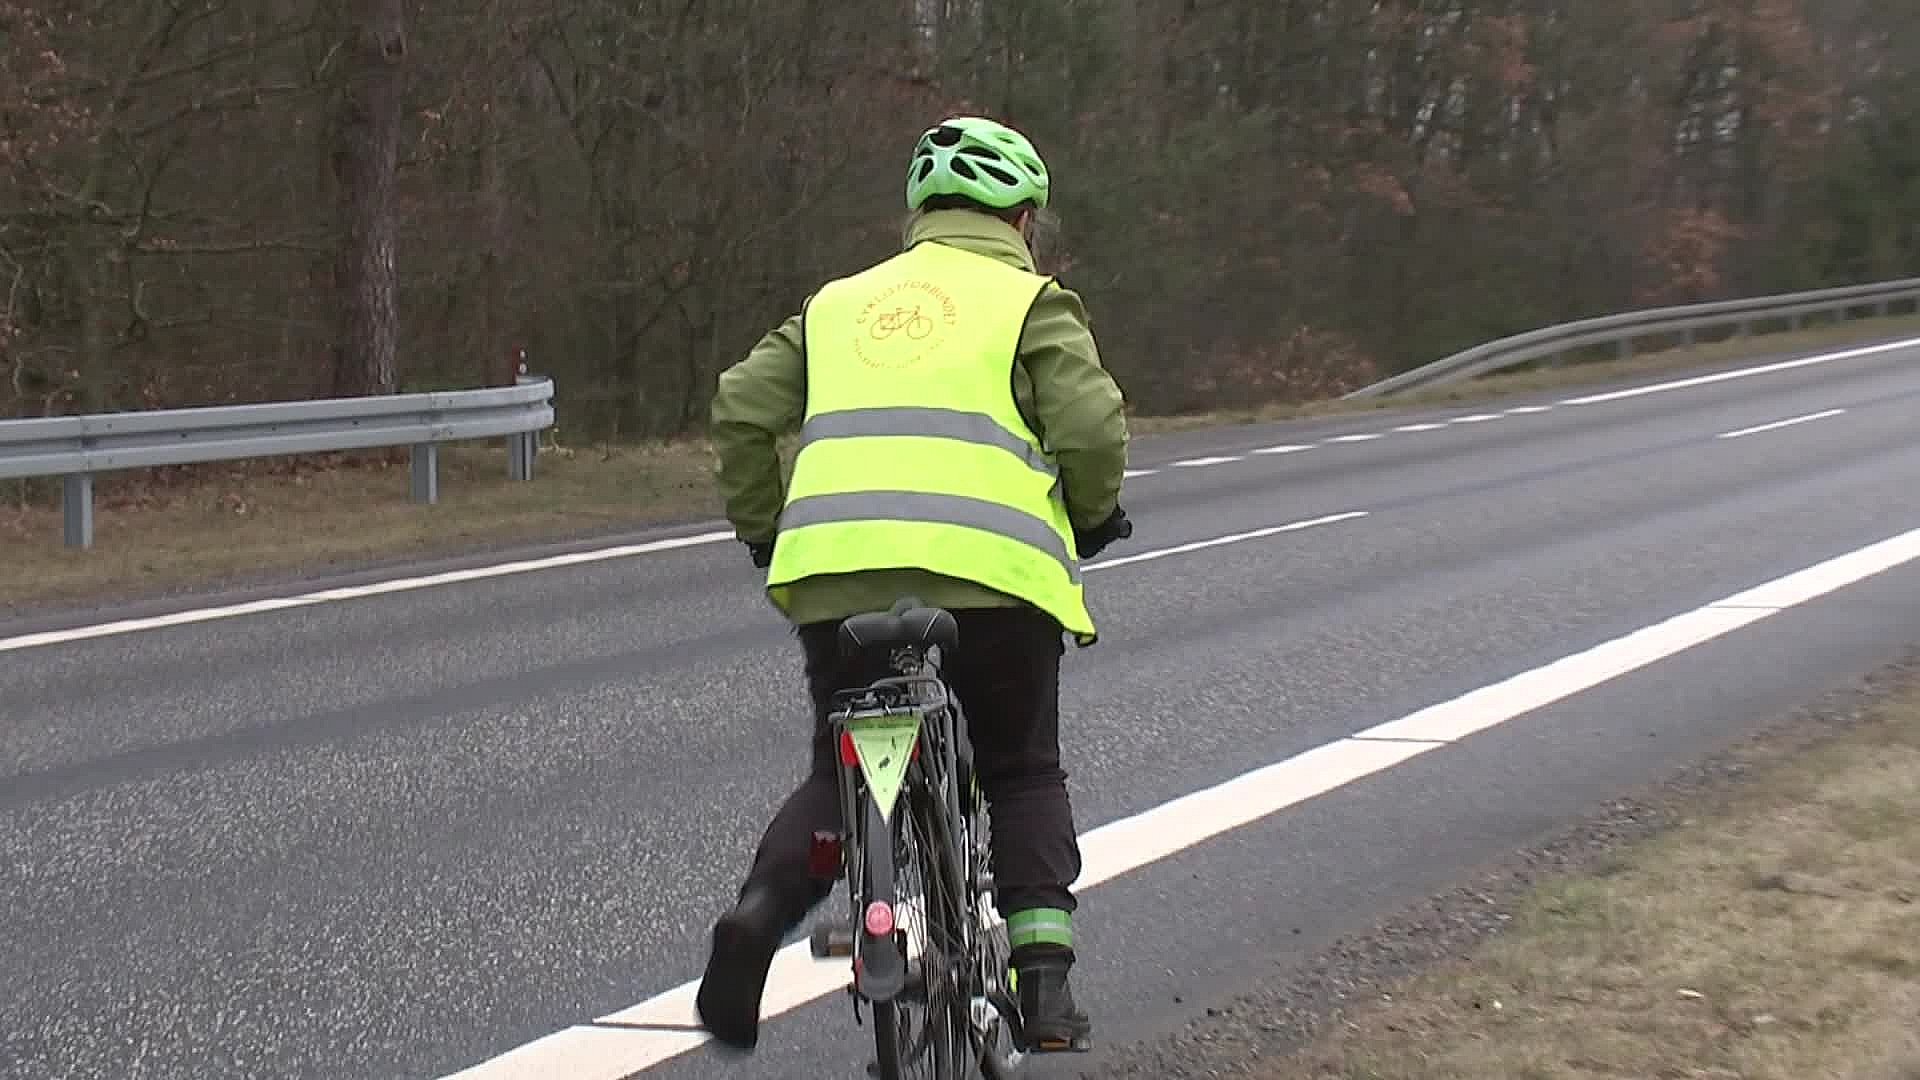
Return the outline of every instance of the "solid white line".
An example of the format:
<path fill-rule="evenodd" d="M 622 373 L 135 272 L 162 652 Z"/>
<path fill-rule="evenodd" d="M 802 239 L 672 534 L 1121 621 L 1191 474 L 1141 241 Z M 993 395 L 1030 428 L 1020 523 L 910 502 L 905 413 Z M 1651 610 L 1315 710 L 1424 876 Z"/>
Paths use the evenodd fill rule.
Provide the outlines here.
<path fill-rule="evenodd" d="M 662 551 L 712 544 L 734 539 L 731 532 L 715 531 L 691 536 L 482 567 L 426 576 L 396 579 L 363 586 L 326 590 L 224 606 L 0 639 L 0 653 L 360 598 L 630 557 Z M 1920 337 L 1755 367 L 1562 401 L 1560 405 L 1593 404 L 1920 346 Z M 1196 467 L 1243 460 L 1237 456 L 1177 461 L 1176 467 Z M 1382 433 L 1340 435 L 1325 441 L 1332 443 L 1359 443 L 1383 438 Z M 1437 430 L 1447 425 L 1438 423 L 1415 423 L 1392 428 L 1394 432 L 1413 433 Z M 1506 410 L 1510 413 L 1550 411 L 1554 406 L 1525 406 Z M 1157 469 L 1125 470 L 1125 478 L 1155 475 Z M 1273 447 L 1253 453 L 1296 453 L 1295 447 Z"/>
<path fill-rule="evenodd" d="M 309 606 L 637 556 L 728 541 L 734 538 L 732 531 L 716 531 L 687 536 L 473 568 L 235 604 L 0 639 L 0 653 L 17 650 Z"/>
<path fill-rule="evenodd" d="M 1075 889 L 1086 890 L 1218 836 L 1491 728 L 1728 633 L 1920 557 L 1920 528 L 1804 569 L 1448 701 L 1334 741 L 1094 829 L 1080 836 L 1083 867 Z M 616 1030 L 582 1025 L 564 1029 L 455 1074 L 449 1080 L 515 1080 L 566 1075 L 573 1080 L 619 1080 L 690 1051 L 708 1040 L 701 1031 Z M 846 961 L 814 961 L 805 940 L 780 949 L 769 975 L 762 1010 L 763 1022 L 845 988 L 850 978 Z M 696 1026 L 692 1003 L 699 983 L 693 980 L 599 1020 L 603 1023 Z"/>
<path fill-rule="evenodd" d="M 1251 452 L 1260 455 L 1282 455 L 1303 452 L 1313 449 L 1311 445 L 1284 444 L 1256 449 Z"/>
<path fill-rule="evenodd" d="M 1244 459 L 1239 456 L 1214 456 L 1210 457 L 1203 457 L 1174 462 L 1172 467 L 1183 468 L 1190 468 L 1205 467 L 1236 462 Z"/>
<path fill-rule="evenodd" d="M 1082 567 L 1083 572 L 1092 572 L 1161 559 L 1202 550 L 1290 533 L 1369 516 L 1367 511 L 1353 511 L 1253 530 L 1091 563 Z"/>
<path fill-rule="evenodd" d="M 1722 439 L 1732 439 L 1781 429 L 1844 414 L 1847 410 L 1842 407 L 1821 412 L 1723 433 L 1716 437 Z"/>
<path fill-rule="evenodd" d="M 1502 418 L 1502 414 L 1476 414 L 1472 415 L 1454 418 L 1447 422 L 1451 424 L 1473 424 L 1496 420 Z"/>
<path fill-rule="evenodd" d="M 1849 359 L 1912 348 L 1920 345 L 1920 337 L 1807 357 L 1764 365 L 1612 392 L 1568 399 L 1558 403 L 1570 406 L 1602 403 L 1655 393 L 1687 388 L 1825 363 L 1837 360 Z"/>
<path fill-rule="evenodd" d="M 1504 415 L 1514 416 L 1519 415 L 1531 415 L 1551 412 L 1556 407 L 1551 405 L 1531 405 L 1515 407 L 1504 410 Z"/>
<path fill-rule="evenodd" d="M 0 638 L 0 653 L 301 607 L 421 589 L 429 587 L 564 567 L 715 543 L 733 539 L 732 532 L 711 532 L 689 536 L 410 578 L 368 584 L 76 628 Z M 1261 529 L 1084 565 L 1083 571 L 1098 570 L 1291 532 L 1367 515 L 1355 512 Z"/>

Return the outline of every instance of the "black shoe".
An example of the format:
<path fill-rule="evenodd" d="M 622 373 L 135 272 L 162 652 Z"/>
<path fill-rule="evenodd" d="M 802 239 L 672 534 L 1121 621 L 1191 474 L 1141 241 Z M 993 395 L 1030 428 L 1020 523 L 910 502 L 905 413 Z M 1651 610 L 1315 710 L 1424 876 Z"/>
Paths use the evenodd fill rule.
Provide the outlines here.
<path fill-rule="evenodd" d="M 1050 950 L 1043 953 L 1026 953 L 1022 949 L 1012 959 L 1026 1051 L 1034 1053 L 1065 1052 L 1085 1052 L 1091 1049 L 1089 1017 L 1075 1006 L 1067 976 L 1074 960 L 1070 952 Z"/>
<path fill-rule="evenodd" d="M 703 1026 L 721 1043 L 740 1050 L 752 1050 L 757 1043 L 760 1006 L 770 964 L 784 934 L 777 907 L 767 892 L 756 890 L 745 893 L 736 905 L 718 920 L 712 932 L 712 950 L 695 1002 Z"/>

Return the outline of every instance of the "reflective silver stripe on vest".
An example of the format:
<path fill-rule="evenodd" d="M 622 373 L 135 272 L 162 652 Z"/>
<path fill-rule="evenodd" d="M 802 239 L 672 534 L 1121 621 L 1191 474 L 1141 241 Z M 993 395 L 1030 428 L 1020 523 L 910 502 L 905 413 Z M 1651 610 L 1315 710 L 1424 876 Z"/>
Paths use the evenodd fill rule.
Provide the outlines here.
<path fill-rule="evenodd" d="M 1008 506 L 967 496 L 899 491 L 874 491 L 801 497 L 788 504 L 780 517 L 779 528 L 783 531 L 816 525 L 873 521 L 924 522 L 974 528 L 1004 537 L 1043 551 L 1061 564 L 1073 584 L 1080 584 L 1080 573 L 1062 537 L 1044 520 Z"/>
<path fill-rule="evenodd" d="M 865 437 L 915 436 L 945 438 L 1002 449 L 1018 457 L 1034 470 L 1057 479 L 1058 469 L 1031 444 L 1003 427 L 987 414 L 929 407 L 876 407 L 835 411 L 819 414 L 807 420 L 801 432 L 801 448 L 821 439 Z"/>

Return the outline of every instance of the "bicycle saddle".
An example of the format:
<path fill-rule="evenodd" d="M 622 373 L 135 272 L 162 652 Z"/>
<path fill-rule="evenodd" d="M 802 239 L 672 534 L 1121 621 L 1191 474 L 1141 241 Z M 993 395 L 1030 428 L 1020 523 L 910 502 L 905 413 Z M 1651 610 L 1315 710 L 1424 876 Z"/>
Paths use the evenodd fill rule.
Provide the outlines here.
<path fill-rule="evenodd" d="M 958 624 L 951 613 L 943 609 L 925 606 L 909 599 L 896 604 L 891 612 L 871 612 L 855 615 L 840 623 L 839 638 L 843 652 L 851 656 L 863 650 L 891 646 L 939 646 L 944 652 L 953 650 L 958 644 Z"/>

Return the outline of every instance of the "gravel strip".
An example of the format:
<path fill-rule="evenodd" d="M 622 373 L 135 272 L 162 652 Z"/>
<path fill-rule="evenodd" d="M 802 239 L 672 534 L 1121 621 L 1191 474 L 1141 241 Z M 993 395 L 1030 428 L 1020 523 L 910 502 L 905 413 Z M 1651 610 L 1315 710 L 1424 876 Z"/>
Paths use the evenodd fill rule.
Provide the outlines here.
<path fill-rule="evenodd" d="M 1472 871 L 1459 886 L 1385 918 L 1367 932 L 1338 940 L 1304 967 L 1277 974 L 1272 981 L 1209 1008 L 1206 1017 L 1165 1038 L 1124 1048 L 1125 1064 L 1080 1073 L 1082 1078 L 1213 1078 L 1273 1075 L 1276 1060 L 1309 1044 L 1319 1030 L 1346 1011 L 1378 1000 L 1435 962 L 1470 954 L 1480 942 L 1505 929 L 1515 902 L 1543 881 L 1569 874 L 1605 874 L 1626 846 L 1653 836 L 1713 806 L 1758 767 L 1854 729 L 1882 697 L 1920 682 L 1920 646 L 1906 657 L 1765 726 L 1733 748 L 1686 767 L 1651 788 L 1610 802 L 1598 812 L 1542 842 Z"/>

